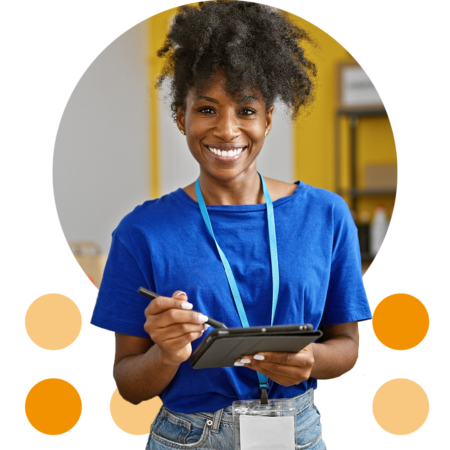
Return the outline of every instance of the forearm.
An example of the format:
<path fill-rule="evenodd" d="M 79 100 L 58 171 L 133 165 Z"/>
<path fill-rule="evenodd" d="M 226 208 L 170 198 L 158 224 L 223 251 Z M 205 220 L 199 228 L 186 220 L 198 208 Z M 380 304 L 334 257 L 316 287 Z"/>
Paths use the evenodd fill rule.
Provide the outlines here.
<path fill-rule="evenodd" d="M 341 335 L 320 343 L 313 343 L 314 360 L 314 364 L 312 369 L 311 376 L 317 379 L 329 379 L 338 377 L 352 369 L 356 362 L 358 357 L 358 341 L 349 336 L 345 335 Z"/>
<path fill-rule="evenodd" d="M 161 394 L 171 381 L 177 372 L 179 365 L 166 360 L 161 355 L 160 349 L 157 345 L 153 345 L 146 353 L 127 356 L 114 366 L 114 376 L 119 392 L 124 399 L 134 404 L 150 399 Z"/>

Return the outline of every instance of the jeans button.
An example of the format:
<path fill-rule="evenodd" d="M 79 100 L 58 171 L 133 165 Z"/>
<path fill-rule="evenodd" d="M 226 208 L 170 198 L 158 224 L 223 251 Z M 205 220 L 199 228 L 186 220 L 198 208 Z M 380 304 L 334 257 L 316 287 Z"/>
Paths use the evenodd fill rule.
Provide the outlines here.
<path fill-rule="evenodd" d="M 207 420 L 207 425 L 210 426 L 214 423 L 213 422 L 212 420 Z"/>

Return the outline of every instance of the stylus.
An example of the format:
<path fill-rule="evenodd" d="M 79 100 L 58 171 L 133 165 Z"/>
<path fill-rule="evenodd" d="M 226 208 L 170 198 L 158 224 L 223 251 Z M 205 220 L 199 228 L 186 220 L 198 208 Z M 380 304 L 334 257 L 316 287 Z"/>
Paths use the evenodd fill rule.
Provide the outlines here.
<path fill-rule="evenodd" d="M 160 295 L 145 288 L 141 287 L 138 289 L 138 293 L 152 299 L 154 299 L 160 296 Z M 205 323 L 210 325 L 215 328 L 227 328 L 226 325 L 220 322 L 209 317 L 208 318 L 208 319 Z"/>

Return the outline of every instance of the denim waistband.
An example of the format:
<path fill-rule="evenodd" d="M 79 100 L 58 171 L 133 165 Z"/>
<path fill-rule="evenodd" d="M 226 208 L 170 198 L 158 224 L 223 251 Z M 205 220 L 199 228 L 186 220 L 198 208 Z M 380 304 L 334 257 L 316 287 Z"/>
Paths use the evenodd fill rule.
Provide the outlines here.
<path fill-rule="evenodd" d="M 213 429 L 216 428 L 217 422 L 233 424 L 232 405 L 215 412 L 202 412 L 189 414 L 174 412 L 163 406 L 161 409 L 160 414 L 174 418 L 184 419 L 199 427 L 203 427 L 205 420 L 209 420 L 213 421 Z M 291 399 L 295 401 L 296 409 L 296 413 L 298 416 L 314 404 L 314 389 L 312 388 L 300 395 Z"/>

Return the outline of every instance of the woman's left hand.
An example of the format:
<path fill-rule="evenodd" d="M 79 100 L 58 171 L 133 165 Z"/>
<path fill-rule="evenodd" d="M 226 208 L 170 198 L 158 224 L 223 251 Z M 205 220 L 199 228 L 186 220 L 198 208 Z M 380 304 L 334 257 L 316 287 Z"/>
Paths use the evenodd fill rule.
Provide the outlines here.
<path fill-rule="evenodd" d="M 296 385 L 310 378 L 312 369 L 314 365 L 314 357 L 313 344 L 310 344 L 297 353 L 277 352 L 260 352 L 255 355 L 247 355 L 238 360 L 236 365 L 247 367 L 265 375 L 279 385 L 288 386 Z"/>

